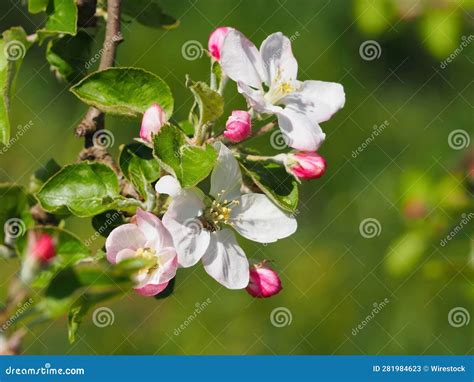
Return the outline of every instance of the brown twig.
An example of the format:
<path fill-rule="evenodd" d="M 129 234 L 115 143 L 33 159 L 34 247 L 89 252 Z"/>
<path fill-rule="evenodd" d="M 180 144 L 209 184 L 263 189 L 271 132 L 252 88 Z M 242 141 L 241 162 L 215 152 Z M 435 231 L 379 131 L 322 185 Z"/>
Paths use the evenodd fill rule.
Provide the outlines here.
<path fill-rule="evenodd" d="M 100 59 L 99 70 L 103 70 L 112 67 L 115 61 L 117 47 L 123 40 L 121 33 L 120 17 L 121 13 L 121 0 L 109 0 L 107 3 L 107 20 L 105 36 L 103 44 L 101 60 Z M 88 148 L 93 146 L 93 136 L 96 131 L 104 128 L 104 114 L 94 107 L 90 107 L 85 116 L 76 128 L 75 133 L 77 137 L 85 137 L 85 147 Z"/>

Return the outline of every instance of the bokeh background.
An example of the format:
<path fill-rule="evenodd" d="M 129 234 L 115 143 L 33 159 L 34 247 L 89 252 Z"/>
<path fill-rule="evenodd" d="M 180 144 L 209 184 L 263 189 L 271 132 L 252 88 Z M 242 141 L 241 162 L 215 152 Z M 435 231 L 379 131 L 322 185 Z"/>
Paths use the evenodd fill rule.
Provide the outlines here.
<path fill-rule="evenodd" d="M 240 240 L 250 258 L 270 258 L 283 279 L 284 290 L 277 296 L 266 300 L 253 299 L 244 291 L 229 291 L 210 279 L 200 266 L 179 271 L 174 295 L 164 300 L 146 299 L 131 293 L 106 305 L 114 311 L 114 324 L 100 329 L 87 316 L 75 345 L 68 345 L 66 319 L 36 327 L 27 338 L 23 350 L 25 354 L 473 354 L 472 320 L 459 326 L 449 320 L 452 309 L 463 308 L 469 318 L 474 312 L 472 214 L 473 161 L 471 144 L 474 116 L 474 49 L 472 1 L 334 0 L 159 0 L 164 10 L 180 20 L 179 29 L 167 31 L 152 29 L 131 21 L 123 24 L 124 43 L 119 48 L 117 65 L 142 67 L 163 77 L 172 89 L 176 104 L 175 120 L 185 119 L 193 99 L 183 83 L 187 73 L 196 80 L 209 78 L 209 58 L 190 60 L 183 58 L 182 47 L 192 39 L 206 46 L 209 33 L 220 25 L 234 26 L 258 44 L 271 32 L 280 31 L 293 38 L 293 50 L 299 64 L 299 78 L 341 82 L 348 98 L 344 109 L 323 126 L 328 138 L 319 152 L 328 159 L 328 170 L 324 178 L 303 184 L 298 216 L 299 230 L 293 237 L 265 246 Z M 73 136 L 73 130 L 87 108 L 68 92 L 68 84 L 56 80 L 44 58 L 44 47 L 34 47 L 27 55 L 19 77 L 13 103 L 13 127 L 33 122 L 33 126 L 0 159 L 0 181 L 28 185 L 30 174 L 53 156 L 61 165 L 74 162 L 83 142 Z M 0 30 L 19 24 L 32 33 L 43 21 L 41 16 L 32 17 L 19 0 L 0 1 Z M 107 125 L 116 137 L 112 152 L 138 135 L 139 121 L 107 118 Z M 66 226 L 85 240 L 95 232 L 88 222 L 70 219 Z M 245 104 L 232 83 L 226 90 L 226 113 Z M 1 261 L 0 282 L 3 296 L 15 265 Z M 271 152 L 268 135 L 251 142 Z M 376 55 L 360 50 L 366 41 L 371 41 Z M 453 239 L 443 245 L 442 239 L 461 224 Z M 99 32 L 91 52 L 100 50 L 102 36 Z M 373 314 L 374 303 L 384 305 Z M 370 143 L 356 151 L 369 137 Z M 454 57 L 448 64 L 444 61 L 453 53 Z"/>

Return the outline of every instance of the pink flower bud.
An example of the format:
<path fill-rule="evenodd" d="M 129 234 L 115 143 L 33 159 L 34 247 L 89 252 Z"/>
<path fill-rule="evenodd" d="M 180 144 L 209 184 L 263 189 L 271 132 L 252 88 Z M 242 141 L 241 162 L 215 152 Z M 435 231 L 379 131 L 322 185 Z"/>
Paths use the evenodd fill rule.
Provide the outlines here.
<path fill-rule="evenodd" d="M 221 53 L 221 49 L 225 38 L 227 34 L 232 28 L 228 27 L 219 27 L 211 33 L 211 34 L 208 41 L 208 49 L 212 56 L 213 57 L 218 61 L 220 60 Z"/>
<path fill-rule="evenodd" d="M 315 179 L 321 177 L 325 173 L 326 169 L 326 160 L 321 156 L 315 152 L 301 152 L 293 154 L 288 154 L 287 158 L 286 163 L 287 170 L 295 176 L 301 179 Z"/>
<path fill-rule="evenodd" d="M 251 134 L 251 118 L 250 114 L 246 111 L 238 110 L 234 110 L 231 115 L 228 119 L 226 123 L 226 129 L 224 132 L 224 136 L 228 139 L 233 142 L 240 142 L 248 138 Z"/>
<path fill-rule="evenodd" d="M 30 248 L 31 248 L 29 255 L 33 258 L 37 260 L 41 263 L 46 263 L 55 257 L 56 253 L 54 241 L 52 237 L 48 234 L 44 233 L 40 233 L 33 236 L 32 237 L 33 242 Z"/>
<path fill-rule="evenodd" d="M 275 295 L 280 292 L 282 288 L 281 281 L 276 271 L 275 271 L 266 265 L 266 261 L 260 262 L 262 263 L 255 264 L 250 267 L 250 280 L 248 285 L 246 289 L 249 294 L 254 297 L 262 298 L 266 298 Z"/>
<path fill-rule="evenodd" d="M 144 140 L 148 142 L 152 142 L 152 136 L 160 131 L 161 127 L 166 123 L 166 116 L 163 110 L 159 105 L 155 103 L 145 111 L 142 121 L 140 132 L 140 137 Z"/>

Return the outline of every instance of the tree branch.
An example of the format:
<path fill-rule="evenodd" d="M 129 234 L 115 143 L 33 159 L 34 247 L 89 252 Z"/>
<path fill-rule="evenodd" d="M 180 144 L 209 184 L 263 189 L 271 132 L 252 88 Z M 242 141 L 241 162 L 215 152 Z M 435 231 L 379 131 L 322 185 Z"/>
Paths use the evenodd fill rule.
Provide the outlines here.
<path fill-rule="evenodd" d="M 107 3 L 107 20 L 105 36 L 102 49 L 102 54 L 99 66 L 99 70 L 103 70 L 113 66 L 115 61 L 117 47 L 123 40 L 121 33 L 120 17 L 121 13 L 121 0 L 109 0 Z M 75 133 L 77 137 L 85 137 L 85 147 L 88 148 L 93 146 L 93 136 L 96 131 L 104 128 L 104 114 L 94 107 L 90 107 L 85 116 L 76 128 Z"/>

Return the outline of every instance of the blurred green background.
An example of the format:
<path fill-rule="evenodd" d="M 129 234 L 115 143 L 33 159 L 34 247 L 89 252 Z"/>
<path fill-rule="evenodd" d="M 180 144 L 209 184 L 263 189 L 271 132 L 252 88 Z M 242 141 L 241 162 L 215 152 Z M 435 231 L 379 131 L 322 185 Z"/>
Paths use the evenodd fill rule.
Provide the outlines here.
<path fill-rule="evenodd" d="M 321 125 L 328 137 L 319 152 L 328 159 L 328 170 L 324 178 L 303 184 L 298 216 L 299 230 L 293 237 L 265 246 L 240 240 L 249 258 L 274 259 L 273 266 L 280 272 L 284 288 L 280 294 L 267 300 L 252 299 L 245 291 L 228 291 L 206 275 L 201 266 L 179 270 L 174 296 L 163 300 L 144 298 L 132 293 L 108 304 L 116 316 L 113 325 L 99 329 L 87 316 L 75 345 L 68 345 L 65 319 L 39 326 L 28 336 L 23 349 L 26 354 L 473 354 L 472 321 L 460 327 L 451 326 L 447 317 L 453 308 L 461 307 L 473 314 L 473 218 L 444 246 L 440 241 L 472 211 L 473 164 L 471 143 L 474 117 L 474 43 L 467 44 L 444 69 L 442 64 L 474 31 L 472 2 L 462 1 L 234 0 L 160 0 L 164 10 L 181 21 L 179 29 L 168 31 L 151 29 L 130 21 L 123 25 L 124 44 L 120 45 L 117 65 L 142 67 L 159 75 L 171 86 L 175 99 L 175 120 L 186 119 L 193 98 L 184 85 L 186 73 L 196 80 L 209 78 L 209 61 L 206 56 L 192 61 L 183 58 L 182 47 L 188 40 L 197 40 L 206 48 L 209 33 L 218 26 L 234 26 L 258 44 L 269 34 L 278 31 L 294 37 L 293 50 L 299 64 L 300 80 L 316 79 L 343 83 L 347 99 L 346 105 L 332 120 Z M 0 181 L 28 184 L 30 174 L 53 156 L 62 165 L 75 161 L 83 143 L 72 132 L 87 108 L 68 92 L 68 85 L 57 81 L 44 60 L 44 46 L 29 51 L 19 77 L 13 103 L 13 127 L 33 122 L 33 127 L 0 158 Z M 19 0 L 2 0 L 0 7 L 0 30 L 19 24 L 31 33 L 42 23 L 42 16 L 31 17 Z M 112 152 L 138 135 L 140 121 L 108 118 L 106 123 L 116 137 Z M 95 231 L 82 220 L 69 219 L 66 226 L 85 240 Z M 226 116 L 234 108 L 245 106 L 232 83 L 226 90 Z M 358 50 L 366 40 L 375 40 L 380 47 L 379 56 L 367 61 Z M 2 295 L 16 266 L 2 261 L 0 271 Z M 361 234 L 360 223 L 369 218 L 377 220 L 376 235 L 370 239 Z M 286 308 L 287 324 L 279 328 L 271 323 L 272 310 Z M 384 298 L 390 301 L 354 336 L 354 330 Z M 389 125 L 359 153 L 352 154 L 386 120 Z M 453 148 L 450 132 L 461 129 L 464 143 Z M 251 142 L 270 151 L 268 135 Z M 92 50 L 96 53 L 101 47 L 102 31 Z M 206 301 L 212 302 L 195 314 L 196 306 Z M 176 330 L 181 325 L 188 325 L 179 334 Z"/>

